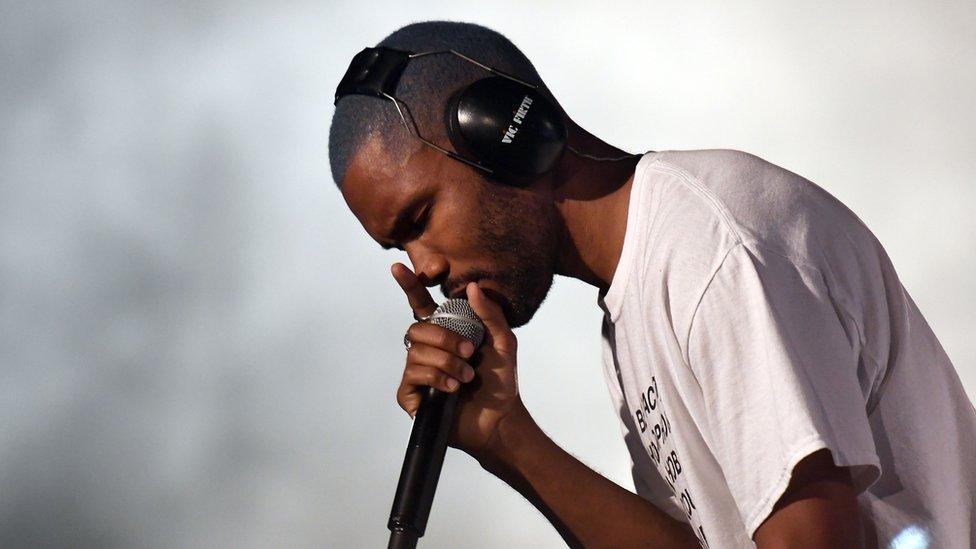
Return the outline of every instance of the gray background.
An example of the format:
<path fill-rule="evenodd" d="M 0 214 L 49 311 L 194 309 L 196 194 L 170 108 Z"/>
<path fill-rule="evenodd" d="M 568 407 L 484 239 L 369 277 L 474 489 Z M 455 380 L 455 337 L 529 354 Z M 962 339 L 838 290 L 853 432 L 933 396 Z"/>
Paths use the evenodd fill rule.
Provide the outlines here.
<path fill-rule="evenodd" d="M 597 135 L 630 151 L 726 147 L 747 150 L 812 179 L 851 207 L 884 243 L 902 279 L 953 360 L 971 397 L 976 393 L 973 181 L 976 135 L 976 4 L 969 2 L 769 2 L 532 3 L 466 3 L 264 2 L 0 2 L 0 546 L 147 547 L 379 547 L 386 543 L 385 524 L 410 422 L 393 401 L 403 359 L 400 337 L 411 317 L 387 267 L 406 256 L 381 250 L 363 233 L 330 180 L 326 150 L 334 87 L 353 53 L 409 22 L 435 18 L 478 22 L 502 31 L 524 50 L 575 119 Z M 521 391 L 536 419 L 558 443 L 610 478 L 630 488 L 628 460 L 602 379 L 595 289 L 561 278 L 534 322 L 519 331 Z M 449 453 L 424 547 L 559 547 L 559 538 L 539 514 L 465 455 Z"/>

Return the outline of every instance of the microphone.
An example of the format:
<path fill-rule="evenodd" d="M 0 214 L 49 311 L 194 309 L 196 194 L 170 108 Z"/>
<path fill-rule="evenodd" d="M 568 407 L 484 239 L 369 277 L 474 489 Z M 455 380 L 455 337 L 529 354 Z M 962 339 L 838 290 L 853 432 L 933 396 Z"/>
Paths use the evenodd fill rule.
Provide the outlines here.
<path fill-rule="evenodd" d="M 423 536 L 446 451 L 448 438 L 457 407 L 460 388 L 454 392 L 446 393 L 430 387 L 426 387 L 413 424 L 388 524 L 391 534 L 388 549 L 413 549 L 419 537 Z M 484 337 L 484 326 L 466 299 L 449 299 L 439 306 L 431 316 L 429 322 L 455 332 L 479 347 Z"/>

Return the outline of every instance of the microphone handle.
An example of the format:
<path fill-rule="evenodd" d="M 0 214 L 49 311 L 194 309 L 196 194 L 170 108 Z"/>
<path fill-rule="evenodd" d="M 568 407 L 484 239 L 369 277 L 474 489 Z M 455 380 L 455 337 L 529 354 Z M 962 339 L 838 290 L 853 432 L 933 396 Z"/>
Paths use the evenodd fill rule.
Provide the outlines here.
<path fill-rule="evenodd" d="M 415 418 L 405 456 L 388 524 L 391 533 L 389 549 L 412 549 L 424 534 L 434 495 L 447 448 L 447 441 L 458 405 L 459 391 L 446 393 L 427 386 Z"/>

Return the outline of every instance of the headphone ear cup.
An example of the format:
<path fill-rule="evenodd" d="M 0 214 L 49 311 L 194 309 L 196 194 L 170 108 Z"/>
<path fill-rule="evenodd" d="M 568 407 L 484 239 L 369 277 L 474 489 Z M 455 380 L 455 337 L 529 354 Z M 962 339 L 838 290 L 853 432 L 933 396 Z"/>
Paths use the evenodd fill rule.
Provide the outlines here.
<path fill-rule="evenodd" d="M 559 110 L 535 89 L 503 77 L 489 77 L 472 83 L 454 96 L 447 106 L 448 133 L 452 143 L 458 151 L 473 156 L 495 172 L 498 179 L 519 180 L 536 177 L 550 170 L 563 152 L 566 142 L 566 128 Z"/>
<path fill-rule="evenodd" d="M 458 106 L 466 88 L 464 88 L 453 95 L 447 103 L 445 115 L 448 138 L 456 152 L 468 158 L 474 159 L 492 170 L 492 173 L 483 173 L 483 177 L 488 180 L 506 185 L 521 187 L 528 183 L 525 179 L 500 169 L 497 165 L 490 164 L 479 157 L 476 152 L 465 139 L 458 118 Z"/>
<path fill-rule="evenodd" d="M 467 87 L 465 87 L 453 95 L 446 104 L 445 117 L 448 137 L 456 152 L 469 157 L 473 157 L 477 158 L 474 151 L 470 149 L 462 134 L 458 117 L 458 109 L 459 103 Z"/>

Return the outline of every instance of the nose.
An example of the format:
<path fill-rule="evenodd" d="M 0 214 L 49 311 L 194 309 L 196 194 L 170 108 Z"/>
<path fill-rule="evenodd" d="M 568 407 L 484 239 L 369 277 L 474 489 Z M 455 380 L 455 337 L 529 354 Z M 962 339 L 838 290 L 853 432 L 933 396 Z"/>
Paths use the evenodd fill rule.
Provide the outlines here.
<path fill-rule="evenodd" d="M 415 240 L 404 247 L 413 266 L 414 271 L 423 285 L 429 287 L 441 284 L 446 280 L 450 270 L 449 264 L 446 258 L 441 254 L 425 247 Z"/>

